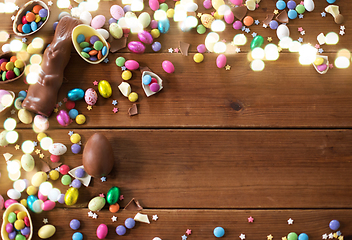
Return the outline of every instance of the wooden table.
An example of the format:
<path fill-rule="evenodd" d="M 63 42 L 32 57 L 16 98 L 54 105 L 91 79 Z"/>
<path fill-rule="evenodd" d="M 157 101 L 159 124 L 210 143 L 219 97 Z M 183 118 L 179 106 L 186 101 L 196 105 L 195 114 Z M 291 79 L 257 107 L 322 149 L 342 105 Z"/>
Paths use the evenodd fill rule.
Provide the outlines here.
<path fill-rule="evenodd" d="M 69 90 L 78 87 L 85 90 L 94 86 L 93 81 L 108 80 L 113 87 L 113 95 L 108 99 L 99 98 L 97 104 L 89 111 L 84 101 L 76 102 L 76 109 L 88 118 L 84 125 L 71 124 L 65 128 L 59 125 L 54 114 L 50 117 L 50 126 L 47 135 L 70 148 L 69 131 L 81 134 L 83 147 L 92 133 L 101 132 L 108 138 L 113 147 L 115 159 L 114 169 L 105 182 L 94 178 L 88 188 L 81 187 L 78 203 L 70 207 L 58 203 L 54 210 L 37 214 L 33 213 L 35 235 L 45 218 L 58 229 L 52 239 L 70 239 L 74 231 L 69 228 L 70 219 L 77 218 L 82 222 L 80 230 L 86 239 L 96 239 L 96 227 L 103 222 L 110 230 L 107 239 L 116 239 L 115 228 L 129 217 L 134 217 L 137 211 L 121 210 L 115 214 L 108 212 L 108 206 L 98 213 L 98 219 L 88 217 L 88 201 L 101 193 L 106 193 L 113 186 L 119 186 L 124 197 L 120 204 L 122 209 L 133 198 L 137 199 L 144 209 L 140 213 L 148 214 L 151 224 L 137 223 L 135 228 L 128 231 L 124 239 L 152 239 L 157 236 L 165 240 L 180 239 L 187 229 L 193 230 L 188 239 L 214 239 L 213 229 L 220 225 L 226 230 L 224 239 L 238 239 L 243 232 L 248 240 L 265 240 L 270 234 L 277 240 L 291 232 L 307 233 L 310 239 L 317 240 L 334 231 L 329 229 L 329 223 L 333 218 L 340 221 L 342 234 L 348 239 L 352 234 L 352 193 L 351 189 L 352 131 L 352 99 L 351 68 L 343 69 L 331 68 L 326 75 L 319 75 L 312 66 L 301 66 L 298 61 L 299 54 L 283 50 L 277 61 L 265 61 L 265 69 L 261 72 L 252 71 L 247 57 L 253 32 L 263 36 L 267 45 L 267 37 L 272 37 L 273 43 L 278 44 L 275 30 L 263 28 L 261 24 L 251 26 L 247 44 L 241 47 L 241 53 L 227 54 L 227 63 L 232 67 L 229 71 L 217 68 L 215 64 L 217 53 L 205 53 L 204 62 L 197 64 L 192 60 L 198 44 L 204 43 L 205 35 L 198 35 L 194 29 L 184 34 L 171 19 L 171 29 L 157 40 L 162 43 L 162 50 L 155 54 L 148 45 L 144 54 L 138 55 L 129 52 L 127 48 L 108 56 L 109 63 L 91 65 L 85 62 L 72 50 L 71 59 L 65 71 L 65 81 L 59 93 L 58 100 L 62 102 Z M 131 117 L 127 112 L 132 105 L 118 90 L 117 86 L 122 82 L 121 69 L 114 64 L 118 56 L 136 60 L 140 63 L 147 66 L 164 79 L 164 89 L 156 95 L 146 98 L 141 86 L 141 73 L 133 70 L 133 77 L 129 82 L 132 88 L 139 95 L 138 106 L 139 114 Z M 318 44 L 316 38 L 319 33 L 340 32 L 340 25 L 335 24 L 330 13 L 324 18 L 320 15 L 328 4 L 325 0 L 315 1 L 315 11 L 304 13 L 304 18 L 292 20 L 288 24 L 293 40 L 303 37 L 304 43 Z M 352 12 L 349 1 L 336 0 L 345 19 L 346 35 L 341 36 L 338 45 L 321 45 L 332 64 L 341 48 L 351 49 L 350 32 Z M 34 37 L 42 37 L 49 44 L 53 35 L 52 25 L 60 11 L 53 2 L 49 22 L 40 32 L 27 38 L 29 43 Z M 261 21 L 275 9 L 275 1 L 262 0 L 258 9 L 247 14 Z M 0 160 L 1 182 L 0 194 L 7 200 L 6 191 L 13 186 L 7 176 L 5 160 Z M 28 124 L 19 123 L 17 127 L 20 136 L 17 143 L 21 144 L 25 140 L 36 140 L 36 135 Z M 73 155 L 70 150 L 61 157 L 61 162 L 73 168 L 82 164 L 82 155 Z M 0 30 L 12 32 L 11 14 L 1 13 Z M 179 41 L 190 43 L 189 56 L 184 56 L 180 53 L 169 53 L 168 48 L 179 48 Z M 20 80 L 0 87 L 17 93 L 29 87 Z M 241 32 L 227 25 L 225 32 L 219 34 L 228 44 L 235 35 Z M 102 14 L 110 18 L 109 7 L 117 2 L 103 1 L 95 15 Z M 162 70 L 161 62 L 169 59 L 175 66 L 175 73 L 169 75 Z M 0 150 L 14 155 L 12 159 L 21 157 L 22 152 L 10 145 Z M 69 188 L 58 181 L 53 182 L 63 193 Z M 118 100 L 119 113 L 113 113 L 112 100 Z M 199 0 L 199 13 L 209 13 L 213 10 L 205 10 Z M 41 164 L 38 155 L 32 153 L 39 169 Z M 49 152 L 43 150 L 44 160 L 49 161 Z M 136 40 L 137 36 L 129 34 L 128 41 Z M 305 35 L 299 34 L 298 27 L 304 28 Z M 115 223 L 111 219 L 113 214 L 119 219 Z M 295 221 L 291 226 L 286 221 L 291 218 Z M 174 2 L 166 0 L 170 7 L 174 7 Z M 251 215 L 254 219 L 253 224 L 247 221 Z M 160 218 L 156 221 L 152 221 L 153 214 Z M 146 0 L 146 11 L 151 12 Z M 25 1 L 17 1 L 18 6 L 22 5 Z M 26 193 L 22 193 L 22 198 L 27 198 Z"/>

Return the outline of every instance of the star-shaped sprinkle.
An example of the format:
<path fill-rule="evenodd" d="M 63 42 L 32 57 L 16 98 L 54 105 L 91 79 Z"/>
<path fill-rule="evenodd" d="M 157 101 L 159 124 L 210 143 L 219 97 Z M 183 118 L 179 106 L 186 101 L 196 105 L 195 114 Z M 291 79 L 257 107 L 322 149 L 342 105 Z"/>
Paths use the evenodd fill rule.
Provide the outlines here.
<path fill-rule="evenodd" d="M 152 219 L 153 221 L 157 221 L 158 220 L 158 216 L 157 215 L 153 215 Z"/>
<path fill-rule="evenodd" d="M 244 31 L 246 30 L 246 27 L 244 26 L 242 26 L 241 30 Z"/>
<path fill-rule="evenodd" d="M 102 193 L 100 193 L 99 196 L 100 197 L 104 198 L 106 196 Z"/>
<path fill-rule="evenodd" d="M 225 71 L 226 69 L 227 71 L 231 69 L 231 66 L 230 65 L 226 65 L 225 67 Z"/>
<path fill-rule="evenodd" d="M 41 152 L 41 150 L 40 149 L 36 149 L 35 152 L 36 154 L 40 154 Z"/>
<path fill-rule="evenodd" d="M 345 34 L 346 33 L 342 30 L 341 29 L 339 33 L 341 36 Z"/>
<path fill-rule="evenodd" d="M 186 232 L 187 235 L 191 235 L 192 231 L 191 229 L 187 229 Z"/>
<path fill-rule="evenodd" d="M 271 234 L 267 236 L 267 240 L 272 240 L 273 238 L 272 234 Z"/>
<path fill-rule="evenodd" d="M 21 149 L 20 148 L 20 147 L 17 143 L 15 146 L 16 151 L 17 150 Z"/>
<path fill-rule="evenodd" d="M 54 169 L 59 172 L 60 171 L 60 167 L 58 167 L 56 168 Z"/>
<path fill-rule="evenodd" d="M 339 236 L 338 239 L 339 240 L 344 240 L 344 237 L 343 236 Z"/>
<path fill-rule="evenodd" d="M 321 55 L 324 51 L 322 48 L 319 48 L 318 51 Z"/>
<path fill-rule="evenodd" d="M 331 233 L 327 236 L 329 236 L 329 239 L 333 239 L 333 233 Z"/>
<path fill-rule="evenodd" d="M 118 111 L 118 108 L 113 108 L 112 112 L 113 111 L 115 113 L 119 112 Z"/>
<path fill-rule="evenodd" d="M 215 12 L 213 12 L 215 11 L 211 12 L 211 15 L 214 16 Z"/>
<path fill-rule="evenodd" d="M 106 57 L 103 61 L 104 63 L 108 63 L 109 61 L 110 60 Z"/>
<path fill-rule="evenodd" d="M 182 235 L 184 236 L 181 236 L 182 240 L 187 240 L 187 236 L 186 235 Z"/>
<path fill-rule="evenodd" d="M 326 17 L 326 12 L 322 12 L 321 15 L 322 17 Z"/>
<path fill-rule="evenodd" d="M 173 53 L 173 48 L 169 48 L 168 51 L 169 53 Z"/>
<path fill-rule="evenodd" d="M 90 105 L 88 105 L 87 108 L 87 110 L 90 110 L 88 111 L 92 110 L 92 106 Z"/>
<path fill-rule="evenodd" d="M 123 71 L 125 71 L 127 68 L 124 66 L 122 66 L 121 69 Z"/>
<path fill-rule="evenodd" d="M 338 238 L 338 236 L 336 232 L 333 234 L 334 239 L 335 238 Z"/>
<path fill-rule="evenodd" d="M 341 231 L 338 231 L 336 232 L 337 236 L 341 236 L 341 234 L 342 236 Z"/>
<path fill-rule="evenodd" d="M 257 2 L 256 4 L 256 8 L 259 8 L 259 4 Z"/>
<path fill-rule="evenodd" d="M 256 31 L 255 33 L 254 31 L 252 34 L 253 37 L 256 37 L 257 35 Z"/>
<path fill-rule="evenodd" d="M 238 237 L 242 240 L 246 239 L 245 238 L 245 234 L 241 233 L 242 234 Z"/>
<path fill-rule="evenodd" d="M 345 30 L 345 26 L 343 25 L 341 25 L 340 28 L 340 30 Z"/>
<path fill-rule="evenodd" d="M 46 218 L 44 218 L 43 221 L 44 224 L 47 224 L 48 223 L 48 219 Z"/>
<path fill-rule="evenodd" d="M 304 15 L 303 14 L 299 14 L 299 19 L 303 19 L 304 17 Z"/>
<path fill-rule="evenodd" d="M 22 42 L 25 43 L 27 42 L 27 38 L 23 37 L 25 38 L 22 38 Z"/>
<path fill-rule="evenodd" d="M 282 48 L 280 46 L 277 48 L 278 52 L 281 52 L 282 50 Z"/>
<path fill-rule="evenodd" d="M 33 145 L 36 147 L 38 144 L 36 141 L 33 141 Z"/>
<path fill-rule="evenodd" d="M 89 217 L 92 217 L 93 216 L 93 212 L 91 211 L 89 211 L 88 214 Z"/>
<path fill-rule="evenodd" d="M 68 134 L 70 136 L 72 136 L 74 134 L 73 131 L 69 131 Z"/>
<path fill-rule="evenodd" d="M 319 49 L 320 47 L 319 43 L 318 45 L 317 43 L 315 46 L 316 49 Z"/>
<path fill-rule="evenodd" d="M 246 33 L 250 33 L 250 29 L 248 28 L 246 28 L 245 31 Z"/>
<path fill-rule="evenodd" d="M 254 21 L 255 25 L 259 25 L 260 23 L 260 21 L 258 20 L 256 20 Z"/>
<path fill-rule="evenodd" d="M 304 30 L 300 32 L 301 35 L 305 35 L 305 31 Z"/>
<path fill-rule="evenodd" d="M 263 28 L 267 28 L 269 26 L 267 24 L 263 24 Z"/>
<path fill-rule="evenodd" d="M 16 11 L 19 10 L 19 6 L 16 5 L 15 8 Z"/>
<path fill-rule="evenodd" d="M 236 48 L 235 52 L 236 51 L 238 53 L 242 52 L 241 51 L 241 49 L 240 48 Z"/>
<path fill-rule="evenodd" d="M 322 239 L 327 239 L 328 237 L 329 236 L 325 233 L 326 234 L 322 235 Z"/>
<path fill-rule="evenodd" d="M 304 1 L 301 1 L 300 4 L 303 5 L 304 5 Z"/>
<path fill-rule="evenodd" d="M 268 42 L 272 42 L 272 37 L 268 37 L 267 40 Z"/>
<path fill-rule="evenodd" d="M 54 112 L 57 113 L 59 109 L 58 108 L 54 108 Z"/>
<path fill-rule="evenodd" d="M 48 6 L 52 6 L 53 4 L 53 2 L 52 1 L 48 1 Z"/>
<path fill-rule="evenodd" d="M 60 102 L 62 101 L 58 102 L 58 106 L 62 107 L 60 106 L 62 106 L 62 102 Z"/>
<path fill-rule="evenodd" d="M 42 159 L 44 158 L 44 154 L 42 153 L 38 155 L 40 156 L 39 157 Z"/>
<path fill-rule="evenodd" d="M 177 48 L 175 48 L 174 51 L 175 53 L 179 53 L 179 49 Z"/>
<path fill-rule="evenodd" d="M 203 13 L 197 13 L 197 17 L 201 18 L 202 14 Z"/>
<path fill-rule="evenodd" d="M 128 38 L 129 34 L 130 33 L 124 33 L 124 37 L 127 38 Z"/>
<path fill-rule="evenodd" d="M 294 221 L 292 218 L 289 218 L 287 221 L 289 225 L 292 225 Z"/>
<path fill-rule="evenodd" d="M 232 40 L 230 44 L 232 45 L 230 46 L 236 46 L 234 42 Z"/>
<path fill-rule="evenodd" d="M 287 240 L 287 237 L 285 236 L 281 238 L 283 239 L 281 240 Z"/>
<path fill-rule="evenodd" d="M 299 32 L 303 31 L 303 29 L 304 28 L 300 27 L 298 29 Z"/>
<path fill-rule="evenodd" d="M 107 180 L 105 176 L 103 177 L 101 177 L 101 182 L 105 182 Z"/>
<path fill-rule="evenodd" d="M 16 112 L 16 110 L 12 109 L 11 112 L 11 113 L 13 116 Z"/>
<path fill-rule="evenodd" d="M 303 38 L 299 37 L 301 38 L 298 38 L 298 42 L 302 43 L 303 42 Z"/>
<path fill-rule="evenodd" d="M 93 83 L 94 86 L 97 86 L 98 84 L 97 80 L 96 82 L 95 80 Z"/>
<path fill-rule="evenodd" d="M 279 12 L 276 8 L 273 12 L 276 16 Z"/>
<path fill-rule="evenodd" d="M 68 99 L 65 97 L 64 99 L 63 97 L 63 102 L 65 102 L 66 103 Z"/>
<path fill-rule="evenodd" d="M 15 16 L 13 14 L 11 17 L 12 22 L 13 21 L 15 20 Z"/>
<path fill-rule="evenodd" d="M 93 213 L 92 217 L 93 219 L 97 219 L 98 215 L 95 213 Z"/>
<path fill-rule="evenodd" d="M 330 63 L 329 66 L 330 70 L 331 69 L 334 67 L 332 63 Z"/>
<path fill-rule="evenodd" d="M 226 39 L 222 39 L 221 42 L 226 43 Z"/>
<path fill-rule="evenodd" d="M 112 103 L 113 105 L 117 105 L 117 100 L 113 100 Z"/>
<path fill-rule="evenodd" d="M 111 219 L 113 223 L 114 222 L 117 221 L 117 217 L 115 216 L 114 215 Z"/>
<path fill-rule="evenodd" d="M 251 215 L 248 219 L 247 217 L 249 223 L 253 223 L 254 221 L 254 219 Z"/>
<path fill-rule="evenodd" d="M 59 106 L 58 102 L 56 105 L 56 108 L 60 107 Z"/>
<path fill-rule="evenodd" d="M 120 195 L 119 199 L 120 201 L 124 199 L 124 196 L 122 195 Z"/>

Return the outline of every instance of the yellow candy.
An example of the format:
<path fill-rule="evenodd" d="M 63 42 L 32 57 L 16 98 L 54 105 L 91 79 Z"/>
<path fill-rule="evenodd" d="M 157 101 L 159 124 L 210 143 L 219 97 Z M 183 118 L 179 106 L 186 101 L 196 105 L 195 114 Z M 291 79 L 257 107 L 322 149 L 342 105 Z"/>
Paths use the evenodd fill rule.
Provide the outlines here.
<path fill-rule="evenodd" d="M 136 102 L 138 99 L 138 94 L 134 92 L 131 92 L 128 96 L 129 101 L 132 102 Z"/>
<path fill-rule="evenodd" d="M 44 172 L 40 171 L 36 173 L 35 173 L 32 178 L 31 182 L 33 186 L 38 187 L 39 187 L 41 183 L 45 182 L 47 179 L 47 174 Z"/>
<path fill-rule="evenodd" d="M 16 68 L 19 68 L 20 69 L 24 67 L 24 64 L 22 60 L 16 60 L 14 64 Z"/>
<path fill-rule="evenodd" d="M 70 206 L 71 205 L 75 204 L 77 201 L 79 193 L 77 188 L 76 188 L 70 187 L 72 188 L 69 188 L 65 194 L 64 200 L 66 205 Z"/>
<path fill-rule="evenodd" d="M 45 137 L 46 137 L 48 136 L 44 133 L 42 132 L 37 135 L 37 139 L 39 142 Z"/>
<path fill-rule="evenodd" d="M 318 66 L 322 64 L 323 64 L 324 60 L 323 58 L 319 57 L 317 57 L 314 62 L 314 64 Z"/>
<path fill-rule="evenodd" d="M 81 136 L 79 134 L 75 133 L 71 135 L 70 140 L 71 142 L 75 144 L 75 143 L 79 143 L 81 140 Z"/>
<path fill-rule="evenodd" d="M 11 70 L 11 72 L 14 68 L 14 63 L 12 62 L 8 62 L 6 65 L 6 69 L 9 70 Z"/>
<path fill-rule="evenodd" d="M 132 76 L 132 75 L 131 71 L 127 70 L 126 70 L 122 72 L 122 79 L 125 80 L 130 80 Z"/>
<path fill-rule="evenodd" d="M 171 9 L 168 9 L 166 13 L 168 18 L 172 18 L 174 15 L 174 9 L 170 8 Z"/>
<path fill-rule="evenodd" d="M 151 34 L 153 38 L 158 38 L 160 35 L 160 31 L 157 29 L 153 29 L 152 31 L 151 29 Z"/>
<path fill-rule="evenodd" d="M 20 230 L 24 228 L 24 224 L 25 225 L 23 220 L 16 220 L 14 224 L 14 227 L 18 230 Z"/>
<path fill-rule="evenodd" d="M 27 207 L 27 200 L 25 199 L 21 199 L 20 202 L 24 207 Z"/>
<path fill-rule="evenodd" d="M 50 179 L 53 180 L 57 180 L 59 177 L 59 172 L 56 170 L 51 170 L 49 174 Z"/>
<path fill-rule="evenodd" d="M 101 80 L 98 84 L 98 90 L 101 96 L 105 98 L 109 98 L 112 94 L 112 90 L 111 86 L 109 82 L 105 80 Z"/>
<path fill-rule="evenodd" d="M 179 5 L 179 4 L 182 2 L 179 1 L 175 2 L 175 6 Z"/>
<path fill-rule="evenodd" d="M 22 220 L 27 216 L 27 213 L 24 211 L 19 211 L 21 212 L 17 213 L 17 219 Z M 23 198 L 22 200 L 24 200 Z"/>
<path fill-rule="evenodd" d="M 38 189 L 37 188 L 33 186 L 29 186 L 27 189 L 27 194 L 30 195 L 35 195 L 37 193 Z"/>
<path fill-rule="evenodd" d="M 220 13 L 216 12 L 214 14 L 214 18 L 217 19 L 223 19 L 224 16 L 219 14 Z"/>
<path fill-rule="evenodd" d="M 35 22 L 38 23 L 41 19 L 41 17 L 37 14 L 35 17 Z"/>
<path fill-rule="evenodd" d="M 193 58 L 193 60 L 197 63 L 201 63 L 204 59 L 204 58 L 203 54 L 199 53 L 196 53 Z"/>
<path fill-rule="evenodd" d="M 76 116 L 76 120 L 75 118 L 77 124 L 84 124 L 86 120 L 86 117 L 82 114 L 80 114 Z"/>

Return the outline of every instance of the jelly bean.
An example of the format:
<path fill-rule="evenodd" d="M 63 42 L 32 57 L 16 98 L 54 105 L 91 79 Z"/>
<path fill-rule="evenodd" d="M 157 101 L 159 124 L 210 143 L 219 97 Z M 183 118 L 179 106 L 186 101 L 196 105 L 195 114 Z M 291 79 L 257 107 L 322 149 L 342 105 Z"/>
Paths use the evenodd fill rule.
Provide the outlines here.
<path fill-rule="evenodd" d="M 302 233 L 298 236 L 298 240 L 309 240 L 309 238 L 307 234 L 306 233 Z"/>

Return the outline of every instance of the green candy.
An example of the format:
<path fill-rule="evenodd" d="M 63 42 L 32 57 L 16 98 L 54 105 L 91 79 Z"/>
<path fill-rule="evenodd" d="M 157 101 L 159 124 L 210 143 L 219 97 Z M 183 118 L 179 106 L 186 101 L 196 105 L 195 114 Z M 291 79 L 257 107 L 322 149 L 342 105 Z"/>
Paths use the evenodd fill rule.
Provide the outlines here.
<path fill-rule="evenodd" d="M 206 31 L 206 27 L 205 29 L 204 25 L 201 24 L 197 26 L 197 33 L 200 34 L 204 34 Z"/>
<path fill-rule="evenodd" d="M 17 217 L 15 213 L 14 212 L 10 212 L 12 213 L 9 213 L 8 218 L 8 222 L 13 223 L 16 221 Z"/>
<path fill-rule="evenodd" d="M 16 235 L 15 240 L 26 240 L 26 237 L 19 233 L 19 234 Z"/>
<path fill-rule="evenodd" d="M 107 194 L 106 198 L 108 203 L 111 205 L 115 204 L 119 199 L 120 195 L 120 191 L 118 187 L 115 186 L 111 188 L 110 189 Z"/>
<path fill-rule="evenodd" d="M 2 74 L 2 80 L 5 81 L 6 79 L 6 72 L 5 70 Z"/>
<path fill-rule="evenodd" d="M 298 14 L 303 14 L 305 12 L 305 8 L 304 5 L 300 4 L 296 6 L 295 10 L 296 10 Z"/>
<path fill-rule="evenodd" d="M 264 42 L 264 38 L 261 36 L 259 35 L 254 38 L 253 39 L 251 42 L 250 46 L 251 50 L 252 50 L 257 47 L 261 47 L 262 46 Z"/>
<path fill-rule="evenodd" d="M 290 240 L 297 240 L 298 239 L 298 235 L 294 232 L 290 232 L 287 236 L 287 239 Z"/>
<path fill-rule="evenodd" d="M 15 75 L 18 76 L 22 73 L 21 72 L 18 68 L 15 67 L 13 71 L 14 71 Z"/>
<path fill-rule="evenodd" d="M 166 3 L 162 3 L 159 5 L 159 9 L 160 9 L 166 12 L 168 9 L 168 5 Z"/>
<path fill-rule="evenodd" d="M 66 174 L 67 175 L 62 176 L 61 181 L 63 185 L 69 185 L 71 182 L 71 177 L 70 176 Z"/>
<path fill-rule="evenodd" d="M 117 59 L 116 57 L 116 64 L 119 68 L 120 67 L 124 66 L 126 59 L 122 57 L 118 57 Z"/>
<path fill-rule="evenodd" d="M 95 50 L 100 51 L 103 47 L 104 46 L 102 42 L 101 41 L 97 41 L 93 44 L 95 45 L 93 46 Z"/>
<path fill-rule="evenodd" d="M 81 55 L 86 58 L 89 58 L 91 56 L 89 54 L 85 52 L 81 52 Z"/>
<path fill-rule="evenodd" d="M 89 43 L 87 42 L 82 42 L 79 44 L 82 49 L 88 47 L 89 47 Z"/>

